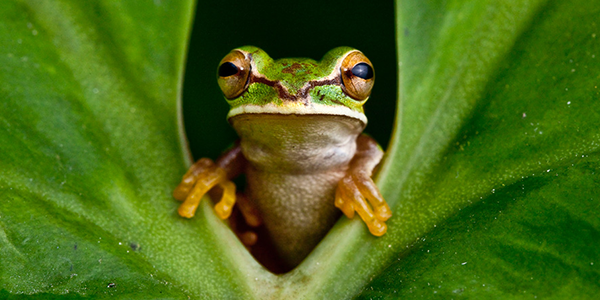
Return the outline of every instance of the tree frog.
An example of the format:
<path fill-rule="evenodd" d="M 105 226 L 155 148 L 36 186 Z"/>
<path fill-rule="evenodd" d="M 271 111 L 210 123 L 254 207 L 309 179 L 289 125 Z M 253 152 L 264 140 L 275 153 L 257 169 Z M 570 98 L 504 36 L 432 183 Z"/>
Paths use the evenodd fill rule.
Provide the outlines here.
<path fill-rule="evenodd" d="M 230 108 L 227 118 L 241 139 L 215 162 L 207 158 L 200 159 L 189 169 L 174 192 L 174 198 L 183 201 L 178 210 L 179 215 L 188 218 L 193 217 L 201 199 L 207 192 L 217 186 L 222 189 L 221 199 L 215 206 L 216 214 L 223 219 L 228 218 L 236 201 L 248 225 L 264 225 L 280 257 L 293 266 L 302 261 L 325 235 L 339 217 L 339 209 L 350 219 L 357 212 L 373 235 L 382 236 L 387 230 L 386 222 L 391 216 L 391 210 L 370 177 L 383 156 L 383 151 L 372 138 L 362 133 L 367 123 L 363 108 L 371 92 L 375 76 L 371 62 L 361 51 L 347 47 L 338 47 L 328 52 L 319 62 L 304 58 L 293 58 L 274 60 L 261 49 L 251 46 L 245 46 L 233 50 L 223 58 L 218 67 L 217 80 Z M 245 193 L 237 193 L 231 179 L 245 172 L 247 184 Z"/>

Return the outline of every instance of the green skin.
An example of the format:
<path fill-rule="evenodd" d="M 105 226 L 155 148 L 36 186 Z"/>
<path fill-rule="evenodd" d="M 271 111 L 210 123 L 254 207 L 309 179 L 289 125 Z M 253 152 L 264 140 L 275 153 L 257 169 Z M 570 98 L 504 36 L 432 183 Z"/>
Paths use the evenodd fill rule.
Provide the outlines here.
<path fill-rule="evenodd" d="M 241 152 L 245 160 L 244 170 L 247 181 L 246 195 L 250 204 L 256 208 L 281 258 L 290 266 L 295 266 L 307 256 L 339 218 L 340 212 L 334 205 L 336 189 L 341 179 L 345 177 L 352 168 L 351 161 L 355 161 L 361 146 L 356 142 L 367 122 L 362 106 L 367 100 L 358 101 L 345 94 L 341 79 L 340 67 L 345 56 L 357 50 L 347 47 L 339 47 L 328 52 L 320 62 L 304 58 L 291 58 L 274 60 L 258 47 L 247 46 L 235 49 L 251 59 L 250 78 L 246 90 L 234 99 L 226 99 L 231 108 L 227 118 L 239 135 Z M 369 174 L 381 159 L 382 151 L 376 145 L 366 158 L 361 156 L 361 165 Z"/>
<path fill-rule="evenodd" d="M 278 82 L 292 95 L 297 95 L 307 82 L 326 80 L 335 74 L 342 58 L 356 49 L 348 47 L 338 47 L 328 52 L 319 62 L 306 58 L 287 58 L 274 60 L 262 50 L 253 46 L 245 46 L 237 49 L 252 55 L 252 72 L 271 81 Z M 344 93 L 340 84 L 327 84 L 312 88 L 309 92 L 310 96 L 308 100 L 310 103 L 340 109 L 340 114 L 346 114 L 348 109 L 355 112 L 352 116 L 362 115 L 362 120 L 366 123 L 363 106 L 367 99 L 360 101 L 353 99 Z M 255 105 L 262 106 L 269 103 L 277 104 L 284 113 L 295 113 L 292 111 L 286 112 L 287 104 L 292 103 L 281 98 L 276 88 L 265 84 L 250 84 L 247 91 L 235 99 L 227 100 L 231 108 L 228 119 L 237 114 L 232 112 L 237 108 L 249 105 Z M 319 113 L 318 108 L 314 113 Z"/>

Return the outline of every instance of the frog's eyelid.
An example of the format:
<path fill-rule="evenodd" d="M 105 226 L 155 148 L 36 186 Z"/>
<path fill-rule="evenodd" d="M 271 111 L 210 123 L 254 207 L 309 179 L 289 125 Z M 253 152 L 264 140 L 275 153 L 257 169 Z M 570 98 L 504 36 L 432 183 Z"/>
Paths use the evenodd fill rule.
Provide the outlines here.
<path fill-rule="evenodd" d="M 247 90 L 249 85 L 250 85 L 251 80 L 254 76 L 254 69 L 255 71 L 253 55 L 251 53 L 245 52 L 247 53 L 242 52 L 245 56 L 248 62 L 248 69 L 249 75 L 247 78 L 244 89 Z"/>

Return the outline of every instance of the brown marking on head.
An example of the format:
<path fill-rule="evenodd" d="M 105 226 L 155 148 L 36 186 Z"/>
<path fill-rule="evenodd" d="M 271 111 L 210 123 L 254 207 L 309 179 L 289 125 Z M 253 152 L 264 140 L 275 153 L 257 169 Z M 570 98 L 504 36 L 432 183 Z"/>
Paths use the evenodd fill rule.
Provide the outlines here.
<path fill-rule="evenodd" d="M 338 76 L 330 79 L 309 81 L 307 85 L 306 85 L 295 95 L 290 94 L 288 90 L 282 85 L 280 81 L 272 80 L 262 77 L 254 76 L 254 74 L 251 74 L 249 80 L 249 84 L 256 83 L 262 83 L 272 87 L 276 89 L 280 99 L 294 102 L 300 99 L 305 99 L 313 88 L 320 86 L 329 85 L 336 85 L 341 86 L 342 84 L 341 78 Z M 298 63 L 294 63 L 292 66 L 288 67 L 288 69 L 294 67 Z M 325 95 L 321 95 L 321 101 Z M 308 101 L 304 104 L 308 106 Z M 318 93 L 320 94 L 320 90 Z"/>
<path fill-rule="evenodd" d="M 319 80 L 309 81 L 307 86 L 306 84 L 297 94 L 297 97 L 301 98 L 305 98 L 309 93 L 312 89 L 318 86 L 329 85 L 341 85 L 341 80 L 339 77 L 335 77 L 331 79 Z"/>
<path fill-rule="evenodd" d="M 279 98 L 283 100 L 293 101 L 297 101 L 297 96 L 289 93 L 286 88 L 284 88 L 282 84 L 278 81 L 270 80 L 264 77 L 258 77 L 253 75 L 255 74 L 251 74 L 249 81 L 249 85 L 253 83 L 262 83 L 275 88 L 277 91 Z"/>
<path fill-rule="evenodd" d="M 338 100 L 335 99 L 335 98 L 331 98 L 333 99 L 330 99 L 330 101 L 339 105 L 342 105 L 343 107 L 344 104 Z"/>
<path fill-rule="evenodd" d="M 295 74 L 297 70 L 301 69 L 304 67 L 299 63 L 296 62 L 291 65 L 291 66 L 285 68 L 280 72 L 284 73 Z"/>

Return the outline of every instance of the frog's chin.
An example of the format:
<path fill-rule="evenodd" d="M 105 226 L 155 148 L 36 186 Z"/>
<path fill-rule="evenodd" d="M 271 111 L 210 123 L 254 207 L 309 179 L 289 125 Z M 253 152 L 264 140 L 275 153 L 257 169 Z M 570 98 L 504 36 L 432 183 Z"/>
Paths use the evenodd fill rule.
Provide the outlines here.
<path fill-rule="evenodd" d="M 321 114 L 309 115 L 270 113 L 249 113 L 235 116 L 228 119 L 240 138 L 240 144 L 245 157 L 257 170 L 271 170 L 275 172 L 293 174 L 319 173 L 347 168 L 349 162 L 355 154 L 357 137 L 364 130 L 364 123 L 360 120 L 342 115 L 329 115 Z"/>
<path fill-rule="evenodd" d="M 227 118 L 230 119 L 236 116 L 254 114 L 269 114 L 292 115 L 326 115 L 343 116 L 361 121 L 365 127 L 367 123 L 367 119 L 363 112 L 353 110 L 345 106 L 333 106 L 313 103 L 308 105 L 303 103 L 282 105 L 277 105 L 273 103 L 271 103 L 264 105 L 251 105 L 253 104 L 242 105 L 231 109 L 228 114 Z"/>

